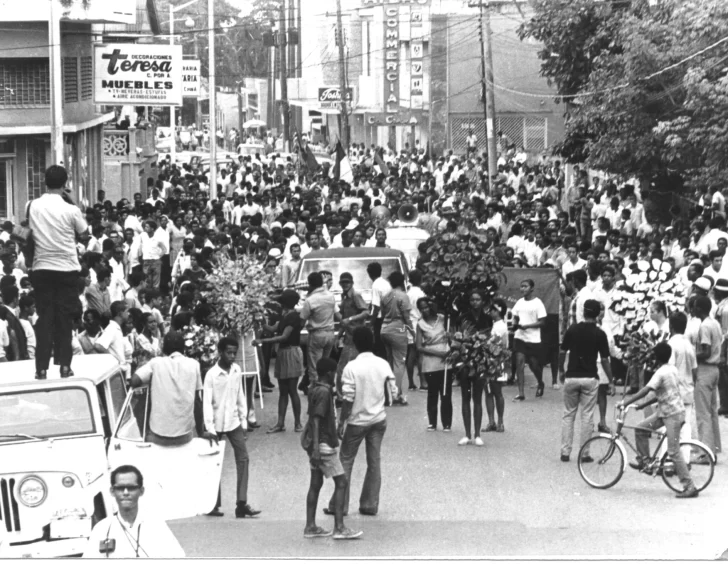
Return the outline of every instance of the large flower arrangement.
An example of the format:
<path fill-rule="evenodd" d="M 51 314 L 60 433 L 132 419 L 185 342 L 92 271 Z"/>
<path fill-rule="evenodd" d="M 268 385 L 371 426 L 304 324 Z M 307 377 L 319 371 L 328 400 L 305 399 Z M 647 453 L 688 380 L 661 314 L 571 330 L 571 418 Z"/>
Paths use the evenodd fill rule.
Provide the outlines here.
<path fill-rule="evenodd" d="M 510 352 L 498 336 L 484 332 L 480 332 L 467 336 L 460 332 L 456 332 L 453 336 L 453 341 L 448 359 L 455 369 L 467 369 L 469 375 L 475 375 L 489 380 L 498 378 L 502 372 L 505 363 L 510 357 Z"/>
<path fill-rule="evenodd" d="M 216 362 L 218 357 L 217 344 L 220 338 L 220 334 L 213 328 L 202 325 L 194 325 L 185 326 L 182 331 L 185 341 L 185 355 L 198 361 L 204 370 L 210 367 Z"/>
<path fill-rule="evenodd" d="M 467 307 L 467 294 L 473 289 L 477 288 L 485 291 L 489 296 L 494 297 L 503 278 L 502 271 L 503 266 L 495 256 L 485 233 L 461 224 L 455 232 L 445 232 L 429 238 L 426 243 L 429 258 L 423 280 L 436 301 L 441 312 L 464 311 Z M 470 224 L 467 217 L 460 218 Z"/>
<path fill-rule="evenodd" d="M 216 266 L 206 280 L 207 288 L 202 294 L 214 310 L 213 317 L 215 327 L 220 334 L 240 336 L 254 330 L 258 321 L 263 319 L 268 312 L 267 304 L 270 300 L 270 294 L 275 288 L 275 274 L 267 271 L 264 264 L 251 255 L 243 253 L 234 258 L 223 252 L 217 252 L 216 257 Z"/>
<path fill-rule="evenodd" d="M 625 360 L 635 362 L 641 366 L 651 365 L 651 349 L 660 341 L 666 340 L 668 336 L 658 331 L 648 335 L 640 331 L 644 323 L 648 321 L 650 305 L 657 300 L 664 302 L 669 312 L 684 309 L 687 291 L 683 283 L 675 277 L 675 272 L 671 264 L 655 258 L 651 261 L 641 260 L 623 269 L 624 280 L 615 283 L 620 295 L 612 303 L 610 308 L 624 319 L 624 333 L 620 336 L 615 336 L 615 344 L 624 352 Z"/>

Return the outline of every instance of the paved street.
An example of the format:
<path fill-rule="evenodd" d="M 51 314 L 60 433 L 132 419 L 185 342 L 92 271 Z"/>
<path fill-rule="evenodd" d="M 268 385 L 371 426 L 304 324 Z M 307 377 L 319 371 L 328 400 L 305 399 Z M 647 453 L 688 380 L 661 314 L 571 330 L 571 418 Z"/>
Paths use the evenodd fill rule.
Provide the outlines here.
<path fill-rule="evenodd" d="M 426 432 L 425 393 L 409 393 L 410 406 L 388 409 L 388 427 L 383 446 L 383 481 L 379 516 L 365 517 L 357 514 L 358 498 L 366 467 L 362 447 L 354 469 L 350 526 L 364 530 L 362 539 L 346 542 L 326 538 L 308 541 L 302 537 L 309 474 L 306 456 L 300 447 L 289 409 L 286 434 L 266 435 L 263 430 L 274 423 L 278 391 L 265 395 L 266 409 L 258 414 L 263 427 L 248 436 L 251 465 L 250 503 L 264 512 L 256 519 L 235 520 L 233 499 L 235 472 L 231 449 L 226 456 L 223 484 L 224 518 L 199 517 L 170 523 L 189 557 L 366 557 L 370 556 L 549 557 L 633 557 L 645 559 L 712 559 L 728 546 L 720 511 L 728 500 L 728 469 L 723 461 L 717 467 L 713 482 L 698 499 L 678 501 L 659 478 L 653 479 L 628 469 L 619 484 L 605 492 L 588 487 L 579 476 L 573 452 L 570 464 L 559 462 L 561 392 L 547 388 L 543 399 L 534 399 L 534 389 L 527 389 L 527 400 L 517 405 L 511 402 L 516 388 L 506 387 L 505 434 L 484 433 L 485 448 L 456 446 L 462 434 L 459 389 L 455 389 L 455 416 L 452 434 Z M 333 520 L 319 510 L 333 491 L 333 481 L 326 481 L 319 504 L 318 523 L 331 528 Z M 720 419 L 724 438 L 728 437 L 728 420 Z"/>

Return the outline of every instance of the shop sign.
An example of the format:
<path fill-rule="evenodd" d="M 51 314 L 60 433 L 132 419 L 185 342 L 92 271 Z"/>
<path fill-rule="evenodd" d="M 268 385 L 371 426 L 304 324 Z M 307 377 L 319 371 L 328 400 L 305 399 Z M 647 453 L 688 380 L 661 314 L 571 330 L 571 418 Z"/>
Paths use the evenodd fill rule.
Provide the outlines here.
<path fill-rule="evenodd" d="M 181 106 L 183 97 L 182 70 L 184 64 L 181 46 L 146 44 L 126 44 L 116 43 L 107 45 L 96 45 L 94 49 L 94 103 L 106 105 L 120 105 Z"/>

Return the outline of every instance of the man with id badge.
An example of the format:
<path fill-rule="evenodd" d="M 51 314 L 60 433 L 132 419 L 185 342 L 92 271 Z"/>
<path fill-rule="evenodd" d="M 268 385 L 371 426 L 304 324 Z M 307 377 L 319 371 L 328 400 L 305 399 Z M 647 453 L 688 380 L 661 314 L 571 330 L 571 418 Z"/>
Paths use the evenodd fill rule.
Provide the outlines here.
<path fill-rule="evenodd" d="M 139 509 L 139 498 L 144 494 L 143 477 L 141 473 L 135 466 L 123 465 L 111 472 L 111 491 L 117 503 L 118 512 L 100 521 L 94 528 L 89 539 L 89 546 L 82 557 L 86 558 L 172 558 L 185 557 L 184 551 L 164 520 L 152 517 Z"/>

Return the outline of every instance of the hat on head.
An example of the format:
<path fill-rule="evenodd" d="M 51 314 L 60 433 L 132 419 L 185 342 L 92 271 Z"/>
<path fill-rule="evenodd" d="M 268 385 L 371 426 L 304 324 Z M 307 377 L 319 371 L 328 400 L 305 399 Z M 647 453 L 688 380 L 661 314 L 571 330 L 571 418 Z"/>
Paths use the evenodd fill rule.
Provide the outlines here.
<path fill-rule="evenodd" d="M 275 247 L 269 251 L 268 256 L 273 259 L 277 259 L 281 257 L 282 253 L 280 249 Z"/>
<path fill-rule="evenodd" d="M 694 286 L 699 288 L 708 293 L 711 289 L 712 285 L 712 280 L 707 277 L 700 277 L 694 282 Z"/>
<path fill-rule="evenodd" d="M 345 282 L 347 281 L 352 283 L 354 282 L 353 277 L 350 272 L 342 272 L 339 278 L 339 282 Z M 725 283 L 728 285 L 728 282 Z"/>
<path fill-rule="evenodd" d="M 693 259 L 690 263 L 689 266 L 696 266 L 698 265 L 703 266 L 703 264 L 701 260 L 696 258 L 697 259 Z"/>
<path fill-rule="evenodd" d="M 728 292 L 728 280 L 726 279 L 720 278 L 716 283 L 714 287 L 714 291 L 715 290 L 723 292 Z"/>
<path fill-rule="evenodd" d="M 292 222 L 288 222 L 282 226 L 284 229 L 287 228 L 291 229 L 295 231 L 296 229 L 296 225 Z"/>
<path fill-rule="evenodd" d="M 282 226 L 281 222 L 277 221 L 273 221 L 270 225 L 271 230 L 272 229 L 277 228 L 282 228 Z"/>
<path fill-rule="evenodd" d="M 346 230 L 353 230 L 360 226 L 359 225 L 358 221 L 351 219 L 346 228 Z"/>

